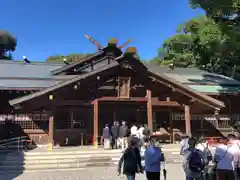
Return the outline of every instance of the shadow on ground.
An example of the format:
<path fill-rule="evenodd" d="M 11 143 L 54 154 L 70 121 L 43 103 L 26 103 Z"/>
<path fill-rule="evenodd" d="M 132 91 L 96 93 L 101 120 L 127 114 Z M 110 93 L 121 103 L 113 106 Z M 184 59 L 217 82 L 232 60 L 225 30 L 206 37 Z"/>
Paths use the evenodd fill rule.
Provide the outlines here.
<path fill-rule="evenodd" d="M 6 121 L 6 123 L 0 125 L 1 136 L 0 147 L 0 179 L 3 180 L 12 180 L 16 178 L 22 174 L 25 168 L 25 162 L 24 153 L 33 149 L 36 148 L 36 144 L 31 143 L 30 139 L 28 136 L 22 129 L 18 124 L 13 123 L 10 121 Z"/>

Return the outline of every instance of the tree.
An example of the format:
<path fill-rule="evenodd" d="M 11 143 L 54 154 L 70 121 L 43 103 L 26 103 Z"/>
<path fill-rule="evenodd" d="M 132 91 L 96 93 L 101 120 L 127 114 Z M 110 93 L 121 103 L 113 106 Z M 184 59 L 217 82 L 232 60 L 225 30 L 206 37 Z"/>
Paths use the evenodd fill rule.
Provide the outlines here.
<path fill-rule="evenodd" d="M 240 58 L 240 30 L 239 32 L 240 26 L 240 1 L 238 0 L 213 0 L 209 1 L 203 0 L 189 0 L 190 3 L 192 8 L 201 8 L 206 11 L 206 15 L 217 23 L 221 29 L 222 32 L 225 36 L 225 46 L 222 47 L 222 52 L 221 57 L 225 59 L 225 64 L 226 64 L 231 68 L 232 68 L 231 74 L 234 78 L 236 76 L 235 72 L 239 69 L 240 63 L 239 56 Z"/>
<path fill-rule="evenodd" d="M 178 67 L 194 67 L 203 68 L 214 72 L 218 72 L 222 73 L 227 71 L 226 69 L 228 65 L 225 58 L 227 56 L 221 56 L 225 53 L 228 52 L 229 46 L 227 43 L 228 36 L 222 33 L 221 29 L 217 23 L 213 20 L 205 16 L 202 16 L 198 18 L 193 18 L 187 22 L 180 25 L 177 29 L 177 34 L 164 41 L 162 48 L 159 49 L 158 55 L 159 59 L 163 59 L 161 64 L 166 65 L 173 64 Z"/>
<path fill-rule="evenodd" d="M 162 60 L 158 57 L 156 57 L 152 59 L 148 62 L 151 64 L 157 65 L 161 65 Z"/>
<path fill-rule="evenodd" d="M 15 50 L 17 43 L 17 41 L 15 37 L 14 37 L 7 31 L 2 30 L 1 32 L 0 30 L 0 59 L 12 59 L 12 57 L 11 52 Z"/>
<path fill-rule="evenodd" d="M 63 62 L 65 58 L 68 62 L 78 61 L 81 60 L 90 55 L 91 54 L 70 54 L 66 56 L 62 55 L 59 55 L 51 56 L 46 59 L 46 61 L 51 62 Z"/>
<path fill-rule="evenodd" d="M 232 16 L 234 14 L 238 14 L 240 11 L 240 1 L 238 0 L 189 0 L 189 2 L 192 8 L 201 8 L 205 10 L 207 15 L 207 16 L 214 17 Z"/>

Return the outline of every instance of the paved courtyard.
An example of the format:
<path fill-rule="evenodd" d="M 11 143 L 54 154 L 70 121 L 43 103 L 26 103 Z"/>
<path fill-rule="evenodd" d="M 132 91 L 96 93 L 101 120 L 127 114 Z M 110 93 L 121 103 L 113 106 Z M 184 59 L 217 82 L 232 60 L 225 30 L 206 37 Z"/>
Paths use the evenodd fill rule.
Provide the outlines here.
<path fill-rule="evenodd" d="M 68 171 L 70 170 L 63 171 L 57 172 L 59 171 L 47 172 L 30 172 L 22 174 L 17 177 L 13 177 L 13 174 L 4 175 L 2 174 L 0 175 L 0 179 L 7 180 L 59 180 L 123 180 L 127 179 L 122 175 L 117 177 L 116 169 L 118 168 L 114 167 L 99 167 L 97 168 L 91 168 L 80 170 L 74 170 Z M 184 176 L 180 164 L 169 164 L 167 167 L 168 174 L 167 179 L 172 180 L 179 180 L 184 179 Z M 139 174 L 136 179 L 137 180 L 145 180 L 145 176 L 141 174 Z"/>

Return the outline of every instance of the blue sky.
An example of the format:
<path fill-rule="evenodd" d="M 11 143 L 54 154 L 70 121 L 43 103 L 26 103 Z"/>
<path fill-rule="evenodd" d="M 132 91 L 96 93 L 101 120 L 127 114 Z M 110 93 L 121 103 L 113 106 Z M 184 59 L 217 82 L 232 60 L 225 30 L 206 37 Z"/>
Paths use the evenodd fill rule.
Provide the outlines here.
<path fill-rule="evenodd" d="M 14 59 L 21 59 L 24 54 L 31 60 L 43 61 L 49 56 L 59 54 L 66 55 L 70 53 L 90 53 L 96 51 L 96 47 L 83 37 L 86 32 L 103 45 L 105 45 L 110 38 L 114 37 L 118 39 L 120 44 L 132 37 L 134 41 L 131 44 L 131 46 L 136 46 L 142 59 L 150 59 L 156 55 L 158 49 L 164 40 L 174 34 L 177 26 L 192 17 L 196 17 L 204 12 L 197 10 L 191 10 L 188 5 L 188 0 L 153 0 L 149 1 L 143 0 L 122 0 L 120 1 L 108 0 L 36 0 L 1 0 L 1 14 L 6 16 L 1 18 L 0 29 L 5 29 L 17 37 L 18 41 L 17 50 L 13 53 Z"/>

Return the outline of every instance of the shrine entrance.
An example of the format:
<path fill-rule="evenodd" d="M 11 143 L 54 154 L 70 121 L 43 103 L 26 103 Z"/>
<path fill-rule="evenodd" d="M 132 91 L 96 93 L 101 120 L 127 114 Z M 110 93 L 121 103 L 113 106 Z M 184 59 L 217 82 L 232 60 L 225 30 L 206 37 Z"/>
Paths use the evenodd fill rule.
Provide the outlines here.
<path fill-rule="evenodd" d="M 114 101 L 110 102 L 100 102 L 99 105 L 99 129 L 100 131 L 104 128 L 105 124 L 109 124 L 110 126 L 112 125 L 114 121 L 118 121 L 121 124 L 122 121 L 124 121 L 130 126 L 133 124 L 139 125 L 142 124 L 147 124 L 147 107 L 146 102 L 142 102 L 122 101 Z"/>

